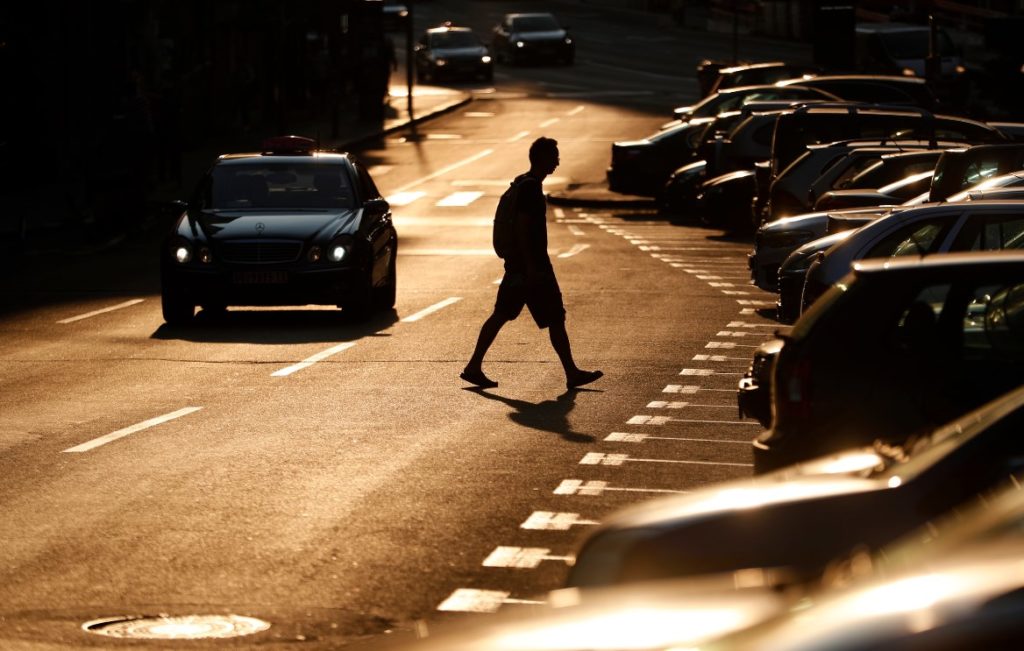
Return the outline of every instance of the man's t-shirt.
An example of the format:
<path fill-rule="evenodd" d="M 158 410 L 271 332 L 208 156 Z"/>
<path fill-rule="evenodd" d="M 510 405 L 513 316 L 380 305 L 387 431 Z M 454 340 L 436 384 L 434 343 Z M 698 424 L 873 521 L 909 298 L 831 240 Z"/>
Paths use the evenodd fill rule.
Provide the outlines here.
<path fill-rule="evenodd" d="M 547 272 L 553 272 L 547 250 L 546 205 L 541 183 L 536 179 L 527 175 L 522 175 L 523 180 L 518 188 L 516 210 L 517 219 L 526 216 L 527 222 L 527 254 L 532 262 L 535 270 L 542 273 Z M 519 256 L 510 256 L 506 261 L 506 270 L 512 272 L 526 272 L 525 261 L 519 259 Z"/>

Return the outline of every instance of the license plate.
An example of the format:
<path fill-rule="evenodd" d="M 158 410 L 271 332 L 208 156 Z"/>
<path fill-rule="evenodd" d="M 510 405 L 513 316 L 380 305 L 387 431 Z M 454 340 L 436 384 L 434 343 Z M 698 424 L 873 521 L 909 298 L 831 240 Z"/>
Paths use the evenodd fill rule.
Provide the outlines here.
<path fill-rule="evenodd" d="M 285 284 L 289 281 L 287 272 L 281 271 L 248 271 L 246 272 L 235 272 L 232 277 L 232 282 L 236 284 Z"/>

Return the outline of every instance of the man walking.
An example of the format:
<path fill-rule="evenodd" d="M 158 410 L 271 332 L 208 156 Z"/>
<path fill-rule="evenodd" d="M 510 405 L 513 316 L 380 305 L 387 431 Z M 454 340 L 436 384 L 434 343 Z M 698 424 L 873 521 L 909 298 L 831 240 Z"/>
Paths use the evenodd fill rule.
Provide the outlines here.
<path fill-rule="evenodd" d="M 542 187 L 543 180 L 557 168 L 559 161 L 557 141 L 542 136 L 532 143 L 529 152 L 530 170 L 516 179 L 515 226 L 515 244 L 505 259 L 505 274 L 500 285 L 494 310 L 481 328 L 473 355 L 460 375 L 462 379 L 480 388 L 496 387 L 497 383 L 486 376 L 482 369 L 483 358 L 503 326 L 518 317 L 525 305 L 538 327 L 548 329 L 551 342 L 565 371 L 567 388 L 573 389 L 597 380 L 604 374 L 599 370 L 589 371 L 580 369 L 574 362 L 565 325 L 565 312 L 559 287 L 547 251 L 546 205 Z"/>

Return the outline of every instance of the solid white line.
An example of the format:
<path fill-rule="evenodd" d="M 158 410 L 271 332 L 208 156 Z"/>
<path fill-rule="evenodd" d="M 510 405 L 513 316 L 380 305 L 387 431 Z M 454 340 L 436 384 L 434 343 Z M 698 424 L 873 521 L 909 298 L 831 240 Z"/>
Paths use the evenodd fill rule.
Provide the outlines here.
<path fill-rule="evenodd" d="M 186 407 L 162 416 L 156 417 L 97 438 L 62 451 L 66 453 L 76 453 L 85 452 L 134 433 L 195 412 L 203 407 Z"/>
<path fill-rule="evenodd" d="M 101 314 L 128 307 L 138 304 L 144 301 L 144 299 L 134 299 L 109 307 L 100 309 L 76 316 L 57 321 L 58 324 L 66 324 L 95 316 Z"/>
<path fill-rule="evenodd" d="M 346 342 L 332 347 L 314 355 L 298 363 L 276 371 L 271 374 L 274 377 L 284 377 L 311 366 L 317 362 L 354 346 L 356 342 Z"/>
<path fill-rule="evenodd" d="M 561 118 L 552 118 L 542 122 L 539 126 L 539 128 L 543 129 L 553 125 L 559 122 Z"/>
<path fill-rule="evenodd" d="M 457 302 L 461 300 L 461 297 L 450 297 L 442 301 L 405 318 L 401 319 L 402 322 L 415 322 L 431 314 Z"/>
<path fill-rule="evenodd" d="M 493 153 L 494 149 L 486 149 L 468 158 L 445 167 L 433 173 L 395 189 L 392 193 L 396 194 L 404 192 L 411 188 L 433 179 L 485 157 Z"/>
<path fill-rule="evenodd" d="M 524 138 L 530 134 L 530 131 L 521 131 L 507 140 L 508 143 L 513 143 L 518 141 Z"/>

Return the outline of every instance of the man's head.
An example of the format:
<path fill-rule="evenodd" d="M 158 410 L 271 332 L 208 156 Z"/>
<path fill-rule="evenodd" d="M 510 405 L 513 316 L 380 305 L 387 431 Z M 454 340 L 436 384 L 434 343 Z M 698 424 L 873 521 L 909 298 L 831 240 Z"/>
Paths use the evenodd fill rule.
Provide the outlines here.
<path fill-rule="evenodd" d="M 559 154 L 556 140 L 545 137 L 540 137 L 531 144 L 529 151 L 529 158 L 532 169 L 539 171 L 545 174 L 550 174 L 559 165 Z"/>

